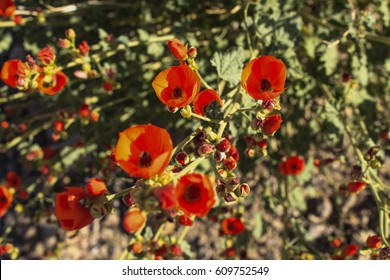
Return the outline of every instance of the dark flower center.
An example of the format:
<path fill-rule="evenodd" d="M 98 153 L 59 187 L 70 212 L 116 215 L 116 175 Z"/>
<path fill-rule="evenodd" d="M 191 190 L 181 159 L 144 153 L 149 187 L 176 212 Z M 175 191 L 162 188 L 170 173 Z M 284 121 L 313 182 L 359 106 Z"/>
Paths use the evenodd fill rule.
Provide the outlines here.
<path fill-rule="evenodd" d="M 262 79 L 260 83 L 260 89 L 262 92 L 269 91 L 272 89 L 272 85 L 270 81 L 267 79 Z"/>
<path fill-rule="evenodd" d="M 291 170 L 295 171 L 299 169 L 297 164 L 291 164 L 290 167 Z"/>
<path fill-rule="evenodd" d="M 139 166 L 142 168 L 151 166 L 152 162 L 152 158 L 150 154 L 149 153 L 144 151 L 144 152 L 141 153 L 139 161 Z"/>
<path fill-rule="evenodd" d="M 182 89 L 178 87 L 176 87 L 173 91 L 172 93 L 174 98 L 177 99 L 182 97 Z"/>
<path fill-rule="evenodd" d="M 198 185 L 189 185 L 191 186 L 187 186 L 185 190 L 184 195 L 186 199 L 189 203 L 197 202 L 201 197 L 201 190 Z"/>
<path fill-rule="evenodd" d="M 0 197 L 0 202 L 1 204 L 5 204 L 7 201 L 6 197 Z"/>

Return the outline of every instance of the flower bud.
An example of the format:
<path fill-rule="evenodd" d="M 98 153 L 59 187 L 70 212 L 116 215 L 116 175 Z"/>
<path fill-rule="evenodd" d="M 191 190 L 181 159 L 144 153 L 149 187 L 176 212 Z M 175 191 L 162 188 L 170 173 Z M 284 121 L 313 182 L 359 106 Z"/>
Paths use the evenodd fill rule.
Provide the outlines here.
<path fill-rule="evenodd" d="M 262 103 L 262 107 L 270 111 L 273 111 L 276 103 L 276 101 L 272 99 L 270 100 L 264 100 Z"/>
<path fill-rule="evenodd" d="M 362 181 L 357 181 L 359 182 L 350 182 L 347 187 L 347 190 L 352 193 L 356 193 L 360 191 L 365 187 L 366 183 Z"/>
<path fill-rule="evenodd" d="M 216 151 L 214 155 L 214 159 L 216 163 L 220 163 L 221 162 L 225 159 L 226 159 L 226 154 L 222 152 Z"/>
<path fill-rule="evenodd" d="M 176 156 L 175 159 L 176 163 L 183 166 L 188 164 L 190 159 L 189 160 L 189 156 L 185 153 L 183 152 L 179 152 Z"/>
<path fill-rule="evenodd" d="M 221 138 L 216 146 L 217 150 L 221 152 L 228 152 L 230 149 L 232 145 L 231 145 L 230 141 L 225 138 Z"/>
<path fill-rule="evenodd" d="M 227 193 L 224 197 L 225 202 L 229 203 L 227 204 L 232 204 L 237 203 L 238 200 L 237 199 L 236 195 L 233 193 Z"/>
<path fill-rule="evenodd" d="M 189 216 L 185 215 L 182 215 L 178 217 L 178 224 L 186 226 L 192 226 L 194 222 L 193 221 Z"/>
<path fill-rule="evenodd" d="M 350 73 L 344 72 L 346 73 L 343 73 L 342 77 L 342 81 L 345 83 L 349 82 L 352 78 L 352 74 Z"/>
<path fill-rule="evenodd" d="M 92 196 L 95 197 L 105 194 L 107 192 L 107 188 L 105 182 L 99 179 L 95 178 L 91 178 L 88 182 L 86 186 L 87 193 Z"/>
<path fill-rule="evenodd" d="M 245 197 L 249 195 L 250 193 L 250 186 L 248 184 L 244 183 L 240 185 L 236 190 L 236 194 L 240 197 Z"/>
<path fill-rule="evenodd" d="M 377 249 L 381 248 L 382 244 L 382 240 L 380 236 L 374 235 L 376 236 L 369 236 L 367 239 L 366 244 L 368 248 L 373 249 Z"/>
<path fill-rule="evenodd" d="M 389 260 L 390 258 L 390 247 L 384 247 L 386 248 L 382 248 L 379 254 L 379 259 L 384 260 Z"/>
<path fill-rule="evenodd" d="M 259 141 L 255 144 L 261 149 L 266 149 L 267 147 L 267 139 L 264 139 Z"/>
<path fill-rule="evenodd" d="M 234 170 L 237 166 L 237 162 L 231 157 L 228 158 L 224 160 L 224 165 L 227 170 Z"/>
<path fill-rule="evenodd" d="M 54 128 L 56 132 L 62 132 L 64 129 L 64 123 L 61 121 L 55 121 L 54 124 Z"/>
<path fill-rule="evenodd" d="M 130 208 L 136 205 L 136 201 L 133 197 L 131 193 L 126 193 L 128 194 L 124 195 L 122 199 L 125 204 Z"/>
<path fill-rule="evenodd" d="M 192 115 L 192 110 L 190 106 L 188 105 L 184 107 L 180 110 L 180 114 L 181 114 L 183 118 L 190 118 Z"/>
<path fill-rule="evenodd" d="M 374 169 L 378 169 L 382 167 L 382 165 L 380 161 L 376 158 L 374 159 L 370 162 L 370 167 Z"/>
<path fill-rule="evenodd" d="M 179 256 L 179 257 L 182 256 L 182 252 L 180 247 L 181 246 L 177 244 L 173 244 L 170 246 L 170 250 L 172 254 L 172 255 Z"/>
<path fill-rule="evenodd" d="M 253 146 L 256 144 L 256 141 L 254 137 L 250 136 L 245 136 L 245 140 L 248 147 L 252 147 Z"/>
<path fill-rule="evenodd" d="M 142 252 L 143 250 L 143 246 L 141 242 L 139 241 L 137 241 L 132 245 L 131 250 L 134 252 L 132 253 L 138 254 Z"/>
<path fill-rule="evenodd" d="M 282 122 L 282 117 L 279 115 L 273 114 L 266 117 L 263 123 L 262 130 L 265 135 L 272 135 L 279 129 Z"/>
<path fill-rule="evenodd" d="M 175 38 L 173 38 L 168 42 L 168 46 L 170 51 L 174 57 L 180 60 L 183 60 L 187 58 L 187 53 L 186 46 L 179 40 Z"/>
<path fill-rule="evenodd" d="M 205 143 L 201 145 L 198 149 L 199 156 L 200 155 L 208 155 L 212 153 L 213 153 L 213 147 L 212 145 L 208 143 Z"/>
<path fill-rule="evenodd" d="M 257 131 L 258 130 L 262 127 L 263 123 L 263 120 L 256 118 L 254 118 L 251 123 L 251 127 L 252 129 Z"/>
<path fill-rule="evenodd" d="M 247 157 L 251 158 L 255 157 L 256 153 L 255 149 L 251 148 L 247 148 L 246 150 L 245 148 L 245 153 L 247 156 Z"/>
<path fill-rule="evenodd" d="M 189 58 L 190 59 L 192 59 L 196 58 L 197 54 L 197 49 L 196 47 L 193 47 L 189 48 L 189 49 L 187 53 Z"/>
<path fill-rule="evenodd" d="M 71 40 L 73 41 L 74 39 L 75 41 L 76 35 L 75 31 L 71 28 L 70 28 L 66 30 L 66 37 Z"/>

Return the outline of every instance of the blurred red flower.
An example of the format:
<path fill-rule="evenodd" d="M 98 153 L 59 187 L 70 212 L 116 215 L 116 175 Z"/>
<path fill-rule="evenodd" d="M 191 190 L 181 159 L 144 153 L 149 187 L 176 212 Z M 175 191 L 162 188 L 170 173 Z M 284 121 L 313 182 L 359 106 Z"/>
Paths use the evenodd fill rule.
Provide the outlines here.
<path fill-rule="evenodd" d="M 65 230 L 73 230 L 80 229 L 86 226 L 91 223 L 94 219 L 91 214 L 89 210 L 83 205 L 82 206 L 82 201 L 85 201 L 87 194 L 86 190 L 84 188 L 74 187 L 66 187 L 66 192 L 58 193 L 56 196 L 55 210 L 54 213 L 60 223 L 61 227 Z"/>
<path fill-rule="evenodd" d="M 22 62 L 21 60 L 16 59 L 14 60 L 10 60 L 4 63 L 1 71 L 0 76 L 4 83 L 13 88 L 19 87 L 17 86 L 23 87 L 25 83 L 25 77 L 29 68 L 27 64 Z"/>
<path fill-rule="evenodd" d="M 353 244 L 347 244 L 349 245 L 345 245 L 345 247 L 343 249 L 343 255 L 346 256 L 352 256 L 356 254 L 359 249 L 357 245 Z"/>
<path fill-rule="evenodd" d="M 381 248 L 382 244 L 382 240 L 380 236 L 374 235 L 376 236 L 369 236 L 367 239 L 366 244 L 368 248 L 373 249 L 377 249 Z"/>
<path fill-rule="evenodd" d="M 245 67 L 242 74 L 241 81 L 242 86 L 248 93 L 252 97 L 256 99 L 264 100 L 268 100 L 273 99 L 281 95 L 284 90 L 284 86 L 286 78 L 286 69 L 285 65 L 282 60 L 276 58 L 272 56 L 261 56 L 250 61 Z"/>
<path fill-rule="evenodd" d="M 176 186 L 176 193 L 177 209 L 178 209 L 184 212 L 184 214 L 189 215 L 193 214 L 199 217 L 205 216 L 213 206 L 215 202 L 215 193 L 210 179 L 207 175 L 199 174 L 187 174 L 181 177 L 178 182 Z"/>
<path fill-rule="evenodd" d="M 67 82 L 67 76 L 61 71 L 57 71 L 51 76 L 51 80 L 49 82 L 46 80 L 47 75 L 43 74 L 39 75 L 37 80 L 38 84 L 38 89 L 39 91 L 48 95 L 54 95 L 56 94 L 63 89 Z"/>
<path fill-rule="evenodd" d="M 164 70 L 157 75 L 152 84 L 157 96 L 160 100 L 164 104 L 169 107 L 176 108 L 180 108 L 190 104 L 194 100 L 195 96 L 199 93 L 200 87 L 200 79 L 196 74 L 190 67 L 185 64 L 181 64 L 180 66 L 172 66 L 165 70 Z"/>
<path fill-rule="evenodd" d="M 162 173 L 169 164 L 173 150 L 173 146 L 171 138 L 169 134 L 166 130 L 150 124 L 145 125 L 137 125 L 129 128 L 121 132 L 114 152 L 114 158 L 118 165 L 132 176 L 135 177 L 149 178 Z"/>
<path fill-rule="evenodd" d="M 15 189 L 19 189 L 21 187 L 22 181 L 20 177 L 16 172 L 10 171 L 11 172 L 7 172 L 6 178 L 7 182 L 7 186 Z"/>
<path fill-rule="evenodd" d="M 244 225 L 239 218 L 231 217 L 233 218 L 225 218 L 222 222 L 222 231 L 226 234 L 233 235 L 241 233 L 241 232 L 245 230 Z"/>
<path fill-rule="evenodd" d="M 297 175 L 303 172 L 305 166 L 305 162 L 303 158 L 299 156 L 292 156 L 287 159 L 287 160 L 285 168 L 286 168 L 287 174 L 296 175 Z"/>
<path fill-rule="evenodd" d="M 352 193 L 356 193 L 360 191 L 365 188 L 366 184 L 366 183 L 362 181 L 358 181 L 356 182 L 350 182 L 347 187 L 347 190 Z"/>
<path fill-rule="evenodd" d="M 142 230 L 145 225 L 146 221 L 146 214 L 138 208 L 131 208 L 126 214 L 124 218 L 123 219 L 122 224 L 126 232 L 131 233 L 135 233 L 141 230 Z"/>
<path fill-rule="evenodd" d="M 0 217 L 4 216 L 7 211 L 11 205 L 13 200 L 13 195 L 6 186 L 0 186 Z"/>
<path fill-rule="evenodd" d="M 0 0 L 0 16 L 6 17 L 10 17 L 14 12 L 16 9 L 16 7 L 13 1 L 11 0 Z"/>

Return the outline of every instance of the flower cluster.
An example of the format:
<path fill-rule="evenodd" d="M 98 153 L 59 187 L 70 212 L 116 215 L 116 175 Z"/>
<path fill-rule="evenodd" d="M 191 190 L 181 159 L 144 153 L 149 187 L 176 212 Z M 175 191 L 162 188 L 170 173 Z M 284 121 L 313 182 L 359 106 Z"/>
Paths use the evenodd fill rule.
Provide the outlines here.
<path fill-rule="evenodd" d="M 38 51 L 38 62 L 32 57 L 28 55 L 25 62 L 17 59 L 6 61 L 1 70 L 0 76 L 4 83 L 13 88 L 25 91 L 30 91 L 34 89 L 38 89 L 41 92 L 48 95 L 54 95 L 63 89 L 67 82 L 67 77 L 55 63 L 55 55 L 54 50 L 50 45 Z"/>

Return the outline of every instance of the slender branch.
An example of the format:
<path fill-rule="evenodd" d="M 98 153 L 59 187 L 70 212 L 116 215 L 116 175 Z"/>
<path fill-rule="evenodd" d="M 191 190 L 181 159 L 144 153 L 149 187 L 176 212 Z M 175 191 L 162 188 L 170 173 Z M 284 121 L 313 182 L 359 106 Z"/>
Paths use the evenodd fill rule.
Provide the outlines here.
<path fill-rule="evenodd" d="M 212 119 L 211 119 L 207 117 L 202 116 L 194 113 L 192 113 L 192 116 L 198 119 L 200 119 L 204 121 L 213 123 L 220 124 L 221 122 L 220 120 Z"/>
<path fill-rule="evenodd" d="M 203 78 L 200 73 L 197 69 L 195 69 L 195 73 L 197 74 L 200 79 L 201 83 L 208 89 L 212 89 L 212 88 Z"/>

